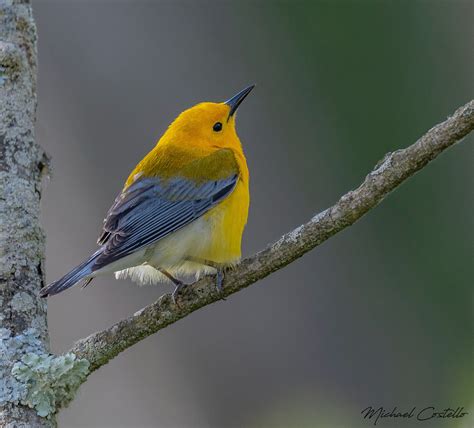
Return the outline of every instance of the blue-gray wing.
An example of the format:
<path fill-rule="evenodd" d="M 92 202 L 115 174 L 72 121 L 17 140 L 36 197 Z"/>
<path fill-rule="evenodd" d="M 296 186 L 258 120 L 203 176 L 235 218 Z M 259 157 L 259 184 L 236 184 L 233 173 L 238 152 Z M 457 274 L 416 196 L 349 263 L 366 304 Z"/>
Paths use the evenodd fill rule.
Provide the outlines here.
<path fill-rule="evenodd" d="M 117 197 L 104 220 L 103 232 L 98 241 L 102 248 L 98 251 L 101 255 L 95 260 L 94 271 L 160 240 L 190 223 L 200 217 L 228 196 L 233 190 L 238 180 L 238 174 L 233 174 L 224 179 L 208 181 L 198 184 L 184 178 L 178 178 L 164 181 L 157 178 L 139 178 Z"/>

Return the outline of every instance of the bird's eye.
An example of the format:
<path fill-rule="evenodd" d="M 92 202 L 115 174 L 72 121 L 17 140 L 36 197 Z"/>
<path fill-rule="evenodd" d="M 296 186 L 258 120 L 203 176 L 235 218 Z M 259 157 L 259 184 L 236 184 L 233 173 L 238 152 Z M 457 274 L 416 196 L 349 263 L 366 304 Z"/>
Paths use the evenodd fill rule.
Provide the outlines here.
<path fill-rule="evenodd" d="M 222 129 L 222 123 L 220 122 L 216 122 L 213 126 L 213 130 L 216 132 L 220 132 Z"/>

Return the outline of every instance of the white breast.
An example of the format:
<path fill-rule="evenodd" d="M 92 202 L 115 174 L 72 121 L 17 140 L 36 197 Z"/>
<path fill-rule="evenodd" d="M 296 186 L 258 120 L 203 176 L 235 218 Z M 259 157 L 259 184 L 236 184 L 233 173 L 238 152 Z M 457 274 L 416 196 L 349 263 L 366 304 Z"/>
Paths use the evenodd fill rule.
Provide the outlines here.
<path fill-rule="evenodd" d="M 148 247 L 113 264 L 112 268 L 117 279 L 130 277 L 132 280 L 141 284 L 147 284 L 167 281 L 167 278 L 153 267 L 157 267 L 165 269 L 173 275 L 194 275 L 198 276 L 202 273 L 212 272 L 215 269 L 199 264 L 186 261 L 186 257 L 195 254 L 203 253 L 211 245 L 212 233 L 215 223 L 217 220 L 214 215 L 211 220 L 206 216 L 198 219 L 155 244 Z"/>

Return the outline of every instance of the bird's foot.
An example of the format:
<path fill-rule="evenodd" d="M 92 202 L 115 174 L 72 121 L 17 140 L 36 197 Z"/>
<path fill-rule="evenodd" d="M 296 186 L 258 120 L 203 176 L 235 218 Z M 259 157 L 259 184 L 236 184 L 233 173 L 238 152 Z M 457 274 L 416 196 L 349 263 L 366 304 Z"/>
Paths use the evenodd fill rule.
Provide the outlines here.
<path fill-rule="evenodd" d="M 178 300 L 180 292 L 190 284 L 183 282 L 179 280 L 177 280 L 173 283 L 175 284 L 175 288 L 172 294 L 172 300 L 174 304 L 180 308 L 181 308 L 181 305 L 180 305 Z"/>
<path fill-rule="evenodd" d="M 225 265 L 209 260 L 191 256 L 188 256 L 186 259 L 189 261 L 211 267 L 216 269 L 216 288 L 221 297 L 222 300 L 226 300 L 223 294 L 223 286 L 225 275 L 226 270 L 234 269 L 232 265 Z"/>
<path fill-rule="evenodd" d="M 225 275 L 225 271 L 223 267 L 217 267 L 216 280 L 216 288 L 218 292 L 221 296 L 221 300 L 226 300 L 226 299 L 223 294 L 223 284 Z"/>
<path fill-rule="evenodd" d="M 172 294 L 172 298 L 173 304 L 174 304 L 180 308 L 181 308 L 181 306 L 178 301 L 179 294 L 183 289 L 189 285 L 175 277 L 165 269 L 163 268 L 155 268 L 157 269 L 172 282 L 175 286 L 175 288 Z"/>

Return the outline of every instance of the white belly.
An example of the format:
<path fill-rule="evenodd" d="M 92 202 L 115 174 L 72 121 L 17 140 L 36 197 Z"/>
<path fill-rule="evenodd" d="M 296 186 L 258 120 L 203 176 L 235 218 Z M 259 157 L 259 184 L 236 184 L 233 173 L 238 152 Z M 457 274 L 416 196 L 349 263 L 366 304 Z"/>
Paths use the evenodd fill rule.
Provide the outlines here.
<path fill-rule="evenodd" d="M 97 273 L 115 272 L 116 279 L 129 277 L 134 281 L 144 284 L 168 281 L 168 279 L 155 268 L 163 268 L 173 275 L 194 275 L 198 276 L 202 273 L 213 272 L 213 268 L 204 265 L 186 261 L 186 257 L 204 252 L 211 244 L 212 232 L 215 220 L 211 220 L 201 217 L 188 225 L 150 246 L 113 263 Z"/>

